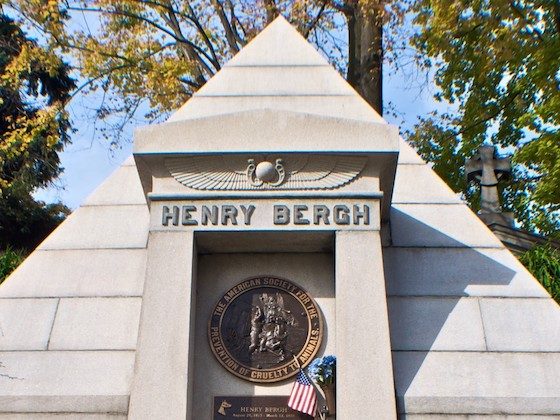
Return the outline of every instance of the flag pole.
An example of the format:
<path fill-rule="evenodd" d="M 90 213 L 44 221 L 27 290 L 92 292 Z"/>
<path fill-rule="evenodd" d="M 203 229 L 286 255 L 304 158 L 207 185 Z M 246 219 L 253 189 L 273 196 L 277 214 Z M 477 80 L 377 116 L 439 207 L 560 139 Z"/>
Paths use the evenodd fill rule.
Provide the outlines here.
<path fill-rule="evenodd" d="M 307 377 L 308 377 L 315 388 L 320 394 L 325 401 L 326 401 L 326 396 L 323 390 L 315 381 L 311 380 L 303 370 L 297 358 L 297 356 L 293 355 L 297 368 Z M 325 417 L 322 412 L 318 409 L 319 416 L 321 420 L 325 420 Z"/>

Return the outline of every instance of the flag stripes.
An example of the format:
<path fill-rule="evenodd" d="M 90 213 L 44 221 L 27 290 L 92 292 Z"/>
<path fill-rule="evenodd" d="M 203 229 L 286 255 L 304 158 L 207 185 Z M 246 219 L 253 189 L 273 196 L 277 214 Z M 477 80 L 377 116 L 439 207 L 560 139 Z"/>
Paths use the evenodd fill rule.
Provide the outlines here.
<path fill-rule="evenodd" d="M 288 403 L 289 407 L 297 411 L 305 413 L 314 417 L 317 407 L 317 395 L 314 387 L 306 376 L 303 371 L 300 370 L 297 375 L 296 380 L 293 386 Z"/>

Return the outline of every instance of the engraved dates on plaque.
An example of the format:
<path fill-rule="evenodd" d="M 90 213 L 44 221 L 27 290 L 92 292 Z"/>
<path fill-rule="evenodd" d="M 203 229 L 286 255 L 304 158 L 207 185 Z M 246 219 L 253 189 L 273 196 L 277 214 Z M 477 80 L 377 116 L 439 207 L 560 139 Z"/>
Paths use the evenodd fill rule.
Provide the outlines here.
<path fill-rule="evenodd" d="M 236 285 L 226 292 L 215 306 L 209 324 L 208 332 L 210 345 L 213 353 L 221 365 L 236 376 L 252 382 L 267 383 L 280 381 L 295 375 L 298 370 L 298 363 L 303 367 L 310 362 L 319 349 L 323 333 L 323 324 L 319 308 L 309 294 L 291 281 L 271 276 L 263 276 L 248 279 Z"/>

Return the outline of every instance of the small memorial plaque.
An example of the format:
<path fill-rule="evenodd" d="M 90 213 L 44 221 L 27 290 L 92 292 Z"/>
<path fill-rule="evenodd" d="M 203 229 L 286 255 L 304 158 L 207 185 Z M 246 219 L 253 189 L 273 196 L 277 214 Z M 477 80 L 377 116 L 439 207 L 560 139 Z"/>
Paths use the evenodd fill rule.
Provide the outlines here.
<path fill-rule="evenodd" d="M 289 396 L 215 396 L 214 401 L 213 420 L 241 420 L 245 419 L 256 420 L 284 419 L 297 420 L 310 420 L 314 417 L 293 410 L 287 406 Z"/>

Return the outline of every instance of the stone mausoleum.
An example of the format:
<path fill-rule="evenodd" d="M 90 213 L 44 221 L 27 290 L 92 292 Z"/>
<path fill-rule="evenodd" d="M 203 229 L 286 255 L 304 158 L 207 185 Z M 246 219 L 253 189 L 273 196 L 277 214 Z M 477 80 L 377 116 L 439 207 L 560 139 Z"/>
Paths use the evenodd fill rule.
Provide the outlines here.
<path fill-rule="evenodd" d="M 494 235 L 399 136 L 397 128 L 387 124 L 283 18 L 277 18 L 165 123 L 139 129 L 135 134 L 134 154 L 112 175 L 0 286 L 0 419 L 159 419 L 300 418 L 284 409 L 298 366 L 306 366 L 315 356 L 337 355 L 336 415 L 339 420 L 560 419 L 560 308 Z M 274 416 L 244 415 L 274 408 Z"/>

